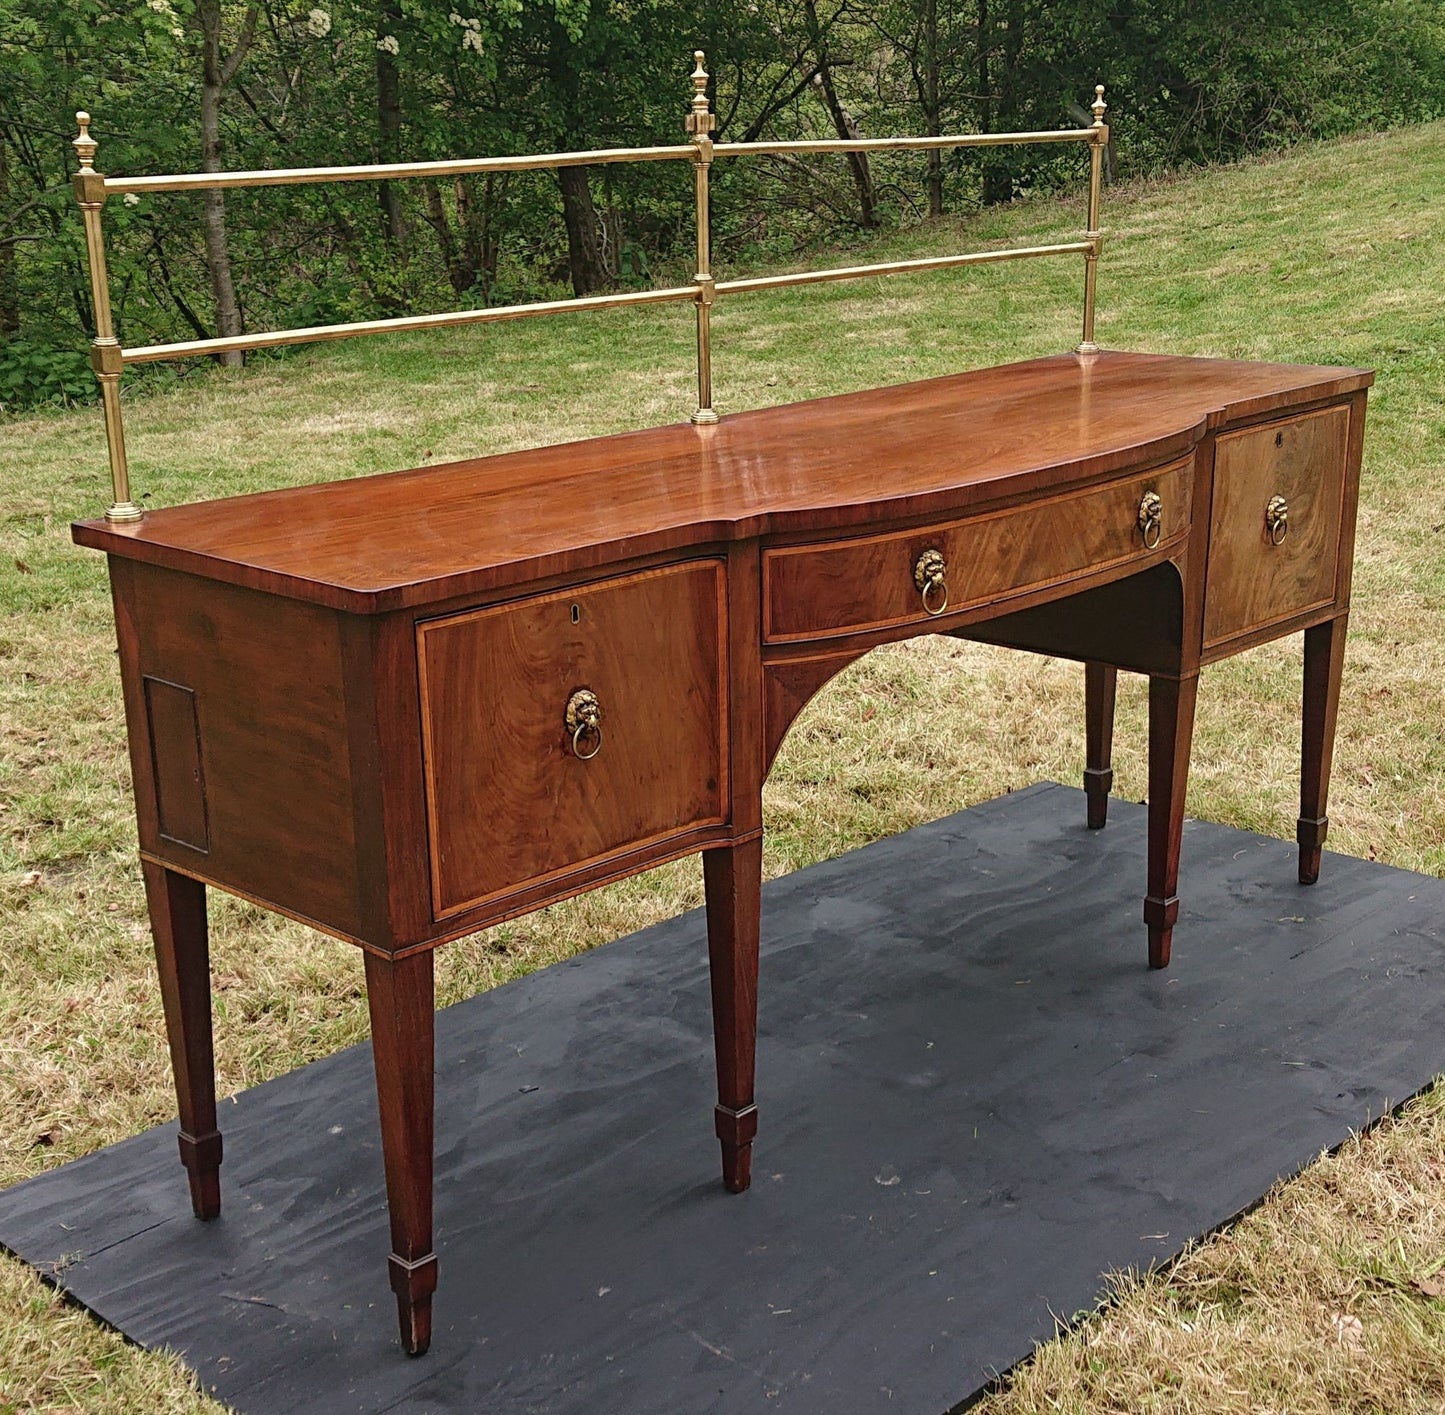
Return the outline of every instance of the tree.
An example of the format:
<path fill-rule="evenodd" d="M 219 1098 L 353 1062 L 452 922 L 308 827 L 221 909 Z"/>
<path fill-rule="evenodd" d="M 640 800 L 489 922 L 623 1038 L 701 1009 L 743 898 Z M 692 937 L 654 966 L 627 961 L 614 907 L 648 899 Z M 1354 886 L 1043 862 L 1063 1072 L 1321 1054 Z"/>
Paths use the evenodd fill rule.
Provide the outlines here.
<path fill-rule="evenodd" d="M 840 100 L 834 80 L 829 34 L 846 13 L 847 0 L 842 0 L 826 25 L 820 21 L 815 0 L 804 0 L 803 9 L 814 65 L 814 85 L 822 100 L 838 137 L 844 140 L 856 139 L 861 135 L 853 117 Z M 844 154 L 858 197 L 860 225 L 868 229 L 877 225 L 874 190 L 869 163 L 865 152 L 851 151 Z"/>
<path fill-rule="evenodd" d="M 222 171 L 222 146 L 220 130 L 221 105 L 224 91 L 238 72 L 253 41 L 260 10 L 256 2 L 246 7 L 239 34 L 229 56 L 222 56 L 222 0 L 197 0 L 196 15 L 202 42 L 202 80 L 199 111 L 202 172 Z M 219 337 L 234 337 L 242 333 L 243 321 L 233 282 L 226 227 L 224 193 L 211 188 L 203 194 L 203 226 L 207 263 L 216 312 L 216 327 Z M 240 366 L 244 356 L 238 351 L 225 351 L 218 357 L 223 365 Z"/>
<path fill-rule="evenodd" d="M 400 162 L 400 136 L 403 120 L 399 63 L 402 12 L 399 0 L 382 0 L 376 12 L 375 65 L 379 161 L 386 163 Z M 405 250 L 406 228 L 399 194 L 392 182 L 384 181 L 377 185 L 378 200 L 383 216 L 385 237 L 399 251 Z"/>
<path fill-rule="evenodd" d="M 15 279 L 15 246 L 23 237 L 8 227 L 13 224 L 13 219 L 0 234 L 0 337 L 9 337 L 18 333 L 20 328 L 20 310 L 19 293 Z M 0 131 L 0 212 L 9 209 L 9 167 L 8 144 L 5 134 Z"/>
<path fill-rule="evenodd" d="M 1106 8 L 1014 0 L 400 0 L 0 0 L 0 402 L 7 407 L 86 396 L 94 389 L 83 351 L 95 328 L 81 226 L 69 189 L 76 108 L 92 112 L 102 172 L 121 173 L 206 169 L 280 167 L 679 142 L 692 50 L 707 49 L 722 141 L 1050 127 L 1081 121 L 1094 82 L 1105 81 L 1121 160 L 1136 172 L 1445 113 L 1445 19 L 1438 0 L 1118 0 Z M 244 325 L 320 324 L 467 302 L 548 298 L 559 281 L 582 294 L 691 258 L 693 204 L 685 163 L 641 163 L 410 183 L 301 185 L 242 192 L 135 196 L 107 202 L 104 219 L 115 321 L 127 346 L 240 332 Z M 921 172 L 930 213 L 1079 179 L 1079 148 L 1054 146 L 816 161 L 780 155 L 714 166 L 712 219 L 719 250 L 791 250 L 888 217 L 895 173 Z"/>
<path fill-rule="evenodd" d="M 904 87 L 914 101 L 904 108 L 915 107 L 924 135 L 937 136 L 969 126 L 965 113 L 969 77 L 976 69 L 979 30 L 971 7 L 956 0 L 885 0 L 872 8 L 871 23 L 884 40 L 895 63 L 905 69 Z M 925 186 L 929 216 L 940 217 L 945 211 L 945 152 L 931 148 L 925 155 Z M 904 115 L 901 125 L 909 129 L 914 125 Z"/>

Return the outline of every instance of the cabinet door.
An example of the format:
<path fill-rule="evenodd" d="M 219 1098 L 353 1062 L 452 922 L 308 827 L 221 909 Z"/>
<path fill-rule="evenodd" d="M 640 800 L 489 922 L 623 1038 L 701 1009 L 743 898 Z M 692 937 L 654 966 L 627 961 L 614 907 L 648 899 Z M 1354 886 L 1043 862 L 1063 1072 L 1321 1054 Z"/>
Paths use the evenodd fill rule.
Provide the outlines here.
<path fill-rule="evenodd" d="M 1204 642 L 1211 644 L 1331 602 L 1334 598 L 1348 439 L 1349 409 L 1341 405 L 1220 435 L 1216 443 L 1205 611 Z M 1282 528 L 1276 521 L 1281 507 L 1287 517 Z"/>
<path fill-rule="evenodd" d="M 630 848 L 723 820 L 726 807 L 725 572 L 721 560 L 703 559 L 422 622 L 417 628 L 434 915 L 441 920 L 524 886 L 623 854 Z M 586 711 L 568 721 L 568 706 L 590 693 L 599 714 L 594 727 Z"/>

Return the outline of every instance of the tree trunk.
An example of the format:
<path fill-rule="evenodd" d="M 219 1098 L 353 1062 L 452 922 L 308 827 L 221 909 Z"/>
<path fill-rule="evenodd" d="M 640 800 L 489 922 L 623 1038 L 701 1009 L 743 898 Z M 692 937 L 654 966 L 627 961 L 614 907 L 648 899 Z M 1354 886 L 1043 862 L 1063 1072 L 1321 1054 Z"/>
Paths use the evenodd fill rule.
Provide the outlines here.
<path fill-rule="evenodd" d="M 598 235 L 598 222 L 591 194 L 587 167 L 572 166 L 559 168 L 557 173 L 563 201 L 563 212 L 568 238 L 569 271 L 574 294 L 579 297 L 595 293 L 605 288 L 609 283 Z"/>
<path fill-rule="evenodd" d="M 776 85 L 751 121 L 739 140 L 747 143 L 761 138 L 771 120 L 782 112 L 813 84 L 817 72 L 816 65 L 805 62 L 805 54 L 800 54 L 788 71 L 789 78 L 795 71 L 799 76 L 789 89 L 784 91 L 781 86 L 782 80 Z M 716 139 L 721 141 L 728 122 L 720 117 Z"/>
<path fill-rule="evenodd" d="M 476 201 L 472 178 L 458 177 L 454 183 L 458 218 L 468 265 L 474 273 L 474 284 L 480 283 L 484 304 L 490 304 L 497 275 L 499 248 L 494 217 L 500 197 L 499 186 L 505 186 L 507 178 L 488 173 L 482 179 L 481 201 Z"/>
<path fill-rule="evenodd" d="M 990 26 L 987 0 L 978 0 L 978 27 L 976 40 L 978 123 L 980 133 L 992 132 L 992 113 L 989 60 Z"/>
<path fill-rule="evenodd" d="M 805 0 L 805 16 L 816 59 L 815 87 L 829 113 L 838 136 L 845 140 L 858 138 L 860 134 L 852 117 L 843 106 L 834 86 L 826 41 L 817 13 L 815 0 Z M 858 196 L 860 225 L 870 229 L 877 225 L 874 194 L 870 169 L 865 152 L 850 152 L 845 154 Z"/>
<path fill-rule="evenodd" d="M 991 64 L 993 37 L 987 0 L 979 0 L 978 9 L 979 23 L 977 45 L 979 128 L 984 134 L 994 130 L 996 115 L 996 97 L 993 90 L 994 68 Z M 1010 201 L 1013 195 L 1012 178 L 1007 168 L 1003 149 L 982 149 L 981 201 L 987 206 Z"/>
<path fill-rule="evenodd" d="M 0 338 L 7 338 L 19 333 L 20 325 L 19 293 L 15 283 L 16 271 L 15 245 L 11 240 L 0 241 Z M 4 135 L 0 133 L 0 211 L 7 210 L 9 197 L 8 146 Z"/>
<path fill-rule="evenodd" d="M 223 93 L 243 61 L 252 39 L 259 14 L 259 5 L 249 5 L 235 47 L 228 59 L 221 59 L 222 0 L 199 0 L 196 11 L 202 34 L 202 83 L 200 109 L 201 169 L 204 173 L 221 171 L 220 113 Z M 234 337 L 243 333 L 243 321 L 235 291 L 228 248 L 223 192 L 209 189 L 203 195 L 203 232 L 207 264 L 216 310 L 216 332 L 219 337 Z M 239 367 L 244 360 L 240 351 L 228 351 L 218 356 L 224 366 Z"/>
<path fill-rule="evenodd" d="M 436 182 L 425 182 L 424 189 L 426 219 L 436 233 L 440 252 L 455 296 L 460 298 L 469 292 L 475 283 L 476 273 L 467 260 L 464 251 L 459 249 L 439 186 Z"/>
<path fill-rule="evenodd" d="M 575 296 L 582 297 L 607 288 L 609 282 L 599 237 L 599 227 L 586 166 L 557 168 L 568 246 L 569 275 Z M 559 137 L 566 150 L 581 150 L 589 146 L 591 116 L 582 102 L 580 77 L 583 61 L 565 27 L 554 17 L 548 22 L 549 36 L 547 63 L 552 112 L 559 121 Z"/>
<path fill-rule="evenodd" d="M 995 119 L 1002 130 L 1018 127 L 1017 81 L 1024 30 L 1024 15 L 1017 0 L 1010 0 L 1005 9 L 1005 20 L 993 70 L 993 106 Z M 1015 199 L 1013 149 L 999 148 L 991 151 L 985 166 L 983 200 L 985 204 L 1002 204 Z"/>
<path fill-rule="evenodd" d="M 385 0 L 378 9 L 376 31 L 376 69 L 379 143 L 379 161 L 386 163 L 400 162 L 400 132 L 402 125 L 399 64 L 396 55 L 381 45 L 389 39 L 395 40 L 401 21 L 401 8 L 397 0 Z M 378 201 L 381 209 L 384 236 L 399 251 L 404 250 L 407 232 L 399 191 L 390 181 L 378 183 Z"/>
<path fill-rule="evenodd" d="M 942 134 L 941 89 L 937 0 L 925 0 L 923 8 L 922 38 L 924 49 L 922 70 L 923 104 L 927 136 L 936 137 Z M 941 149 L 933 148 L 928 151 L 926 183 L 929 216 L 934 219 L 944 214 L 943 189 L 943 158 Z"/>

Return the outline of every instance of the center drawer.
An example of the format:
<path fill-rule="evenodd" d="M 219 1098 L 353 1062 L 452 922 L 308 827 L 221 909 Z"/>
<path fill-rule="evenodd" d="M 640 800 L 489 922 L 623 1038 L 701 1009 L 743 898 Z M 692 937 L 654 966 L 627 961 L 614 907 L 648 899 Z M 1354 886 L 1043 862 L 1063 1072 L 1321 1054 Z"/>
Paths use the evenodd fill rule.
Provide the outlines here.
<path fill-rule="evenodd" d="M 702 559 L 418 623 L 416 629 L 434 916 L 439 920 L 482 904 L 500 894 L 605 861 L 608 857 L 724 818 L 728 753 L 724 658 L 726 598 L 723 561 Z"/>
<path fill-rule="evenodd" d="M 774 548 L 763 556 L 764 640 L 773 643 L 831 637 L 915 623 L 1009 598 L 1147 556 L 1185 531 L 1189 526 L 1192 457 L 1148 473 L 1002 511 L 889 534 Z M 1147 525 L 1144 502 L 1147 495 L 1157 497 L 1158 522 Z"/>

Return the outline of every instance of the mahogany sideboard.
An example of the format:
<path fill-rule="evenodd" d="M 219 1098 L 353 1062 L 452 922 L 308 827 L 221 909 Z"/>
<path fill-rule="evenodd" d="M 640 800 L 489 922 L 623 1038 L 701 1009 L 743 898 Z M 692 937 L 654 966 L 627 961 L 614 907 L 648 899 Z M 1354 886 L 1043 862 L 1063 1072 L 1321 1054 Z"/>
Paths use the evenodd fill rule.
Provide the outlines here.
<path fill-rule="evenodd" d="M 829 677 L 876 645 L 939 631 L 1085 661 L 1090 825 L 1104 823 L 1115 671 L 1149 675 L 1148 962 L 1162 968 L 1169 958 L 1196 682 L 1201 664 L 1285 633 L 1305 632 L 1299 878 L 1313 881 L 1319 865 L 1350 582 L 1367 371 L 1102 352 L 1076 353 L 884 389 L 442 466 L 157 510 L 132 523 L 79 522 L 74 538 L 109 555 L 142 860 L 179 1101 L 180 1147 L 198 1217 L 219 1213 L 221 1145 L 214 1095 L 205 886 L 227 890 L 361 946 L 365 956 L 391 1231 L 390 1273 L 407 1352 L 426 1350 L 437 1267 L 432 1241 L 433 948 L 445 941 L 692 851 L 703 851 L 724 1184 L 745 1190 L 758 1115 L 754 1094 L 763 779 L 792 719 Z"/>

